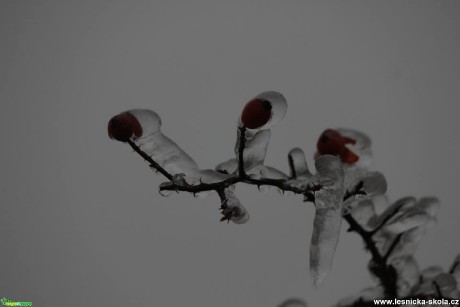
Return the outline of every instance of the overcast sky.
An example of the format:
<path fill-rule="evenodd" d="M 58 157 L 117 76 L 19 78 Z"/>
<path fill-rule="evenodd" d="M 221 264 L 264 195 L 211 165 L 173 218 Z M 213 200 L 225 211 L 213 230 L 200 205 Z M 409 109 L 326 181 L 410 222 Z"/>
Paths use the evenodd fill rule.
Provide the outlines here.
<path fill-rule="evenodd" d="M 215 195 L 203 200 L 182 193 L 165 198 L 158 195 L 158 185 L 166 179 L 154 174 L 126 145 L 108 139 L 107 123 L 111 116 L 131 108 L 153 108 L 163 119 L 163 132 L 185 149 L 202 168 L 210 168 L 233 155 L 237 119 L 246 101 L 264 90 L 278 90 L 286 96 L 289 107 L 286 117 L 273 131 L 266 163 L 287 171 L 287 151 L 299 146 L 312 158 L 317 137 L 325 128 L 346 127 L 364 131 L 372 138 L 376 169 L 386 174 L 391 200 L 406 196 L 438 196 L 442 203 L 438 225 L 429 232 L 415 255 L 422 268 L 434 264 L 447 268 L 460 251 L 458 242 L 460 207 L 458 198 L 460 134 L 459 113 L 460 81 L 460 1 L 250 1 L 99 1 L 0 1 L 0 136 L 2 141 L 0 180 L 0 297 L 6 296 L 15 301 L 32 301 L 35 306 L 164 306 L 271 307 L 292 296 L 306 299 L 311 306 L 326 306 L 371 284 L 366 267 L 370 256 L 363 251 L 361 240 L 343 227 L 332 270 L 321 290 L 315 289 L 308 273 L 308 250 L 314 212 L 312 205 L 301 203 L 301 197 L 283 196 L 274 191 L 262 194 L 252 187 L 238 185 L 237 194 L 250 213 L 252 219 L 245 225 L 219 223 L 219 200 Z"/>

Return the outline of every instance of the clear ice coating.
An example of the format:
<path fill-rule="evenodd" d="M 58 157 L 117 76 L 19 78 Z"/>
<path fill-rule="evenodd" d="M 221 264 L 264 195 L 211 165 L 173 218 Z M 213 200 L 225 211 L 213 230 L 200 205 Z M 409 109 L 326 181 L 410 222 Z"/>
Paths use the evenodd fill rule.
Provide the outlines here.
<path fill-rule="evenodd" d="M 220 163 L 215 167 L 216 172 L 217 171 L 226 174 L 231 174 L 235 173 L 238 169 L 238 162 L 236 158 L 232 158 L 228 160 Z"/>
<path fill-rule="evenodd" d="M 442 273 L 435 277 L 435 282 L 437 286 L 437 290 L 439 290 L 440 294 L 444 297 L 452 298 L 456 298 L 460 297 L 460 291 L 458 290 L 458 286 L 457 282 L 454 277 L 454 276 L 448 273 Z"/>
<path fill-rule="evenodd" d="M 413 197 L 405 197 L 398 200 L 386 208 L 380 216 L 378 216 L 377 220 L 377 224 L 380 224 L 387 220 L 391 217 L 395 218 L 398 214 L 400 215 L 403 211 L 414 206 L 417 200 Z"/>
<path fill-rule="evenodd" d="M 206 184 L 220 182 L 227 179 L 231 177 L 231 175 L 229 174 L 224 174 L 212 169 L 203 169 L 196 171 L 191 178 L 190 178 L 188 183 L 191 184 L 208 183 Z"/>
<path fill-rule="evenodd" d="M 350 213 L 355 219 L 359 219 L 360 224 L 365 227 L 371 226 L 375 219 L 371 220 L 377 214 L 377 210 L 381 210 L 382 205 L 386 207 L 386 197 L 382 198 L 387 189 L 387 185 L 385 177 L 380 172 L 368 172 L 361 178 L 362 186 L 359 190 L 365 193 L 364 195 L 358 194 L 350 197 L 344 202 L 343 209 L 343 215 Z M 365 209 L 364 207 L 372 207 L 372 210 Z"/>
<path fill-rule="evenodd" d="M 369 197 L 385 194 L 387 190 L 387 183 L 385 178 L 383 174 L 379 172 L 370 172 L 365 175 L 363 179 L 362 178 L 363 184 L 362 191 L 364 191 L 366 196 Z"/>
<path fill-rule="evenodd" d="M 400 215 L 395 218 L 390 219 L 383 228 L 384 231 L 389 234 L 394 235 L 400 234 L 422 225 L 429 221 L 429 216 L 423 212 L 416 210 L 409 210 Z"/>
<path fill-rule="evenodd" d="M 430 220 L 434 220 L 438 211 L 439 201 L 435 198 L 423 198 L 416 202 L 414 198 L 404 198 L 405 202 L 395 202 L 400 205 L 396 208 L 399 208 L 386 223 L 383 229 L 386 233 L 393 234 L 399 234 L 420 226 L 426 224 Z"/>
<path fill-rule="evenodd" d="M 224 174 L 212 169 L 203 169 L 191 173 L 187 178 L 187 183 L 191 185 L 198 185 L 202 183 L 206 183 L 207 184 L 221 182 L 233 176 L 229 174 Z M 205 191 L 193 194 L 194 196 L 202 199 L 210 195 L 216 193 L 212 191 Z"/>
<path fill-rule="evenodd" d="M 222 201 L 222 205 L 225 209 L 223 211 L 224 216 L 228 212 L 232 212 L 230 220 L 234 223 L 237 224 L 242 224 L 246 223 L 249 219 L 249 214 L 240 202 L 232 190 L 226 189 L 224 192 L 225 197 Z"/>
<path fill-rule="evenodd" d="M 315 214 L 310 250 L 310 272 L 314 283 L 316 287 L 320 287 L 323 283 L 331 267 L 340 232 L 340 228 L 342 216 L 341 213 L 330 209 L 318 209 L 317 207 Z"/>
<path fill-rule="evenodd" d="M 262 165 L 263 166 L 271 134 L 269 129 L 273 127 L 283 119 L 287 111 L 287 101 L 281 93 L 273 91 L 267 91 L 258 95 L 251 100 L 257 99 L 269 102 L 271 107 L 271 116 L 266 124 L 256 129 L 245 129 L 245 146 L 243 151 L 244 169 L 248 170 L 255 166 Z M 237 138 L 235 146 L 236 164 L 238 164 L 240 143 L 241 139 L 241 132 L 240 128 L 244 126 L 240 117 L 238 121 Z"/>
<path fill-rule="evenodd" d="M 356 165 L 367 168 L 371 166 L 372 162 L 371 139 L 365 134 L 359 131 L 352 129 L 342 128 L 335 129 L 343 136 L 355 140 L 356 142 L 354 145 L 350 144 L 345 145 L 356 154 L 359 156 L 359 160 L 357 161 Z"/>
<path fill-rule="evenodd" d="M 133 134 L 130 138 L 136 145 L 169 173 L 173 175 L 173 182 L 177 185 L 207 183 L 212 183 L 221 181 L 230 177 L 217 171 L 209 169 L 200 170 L 194 160 L 181 148 L 173 141 L 161 132 L 161 119 L 157 113 L 151 110 L 145 109 L 133 109 L 122 113 L 123 114 L 127 113 L 133 116 L 141 128 L 142 132 L 140 136 Z M 213 192 L 204 192 L 196 194 L 201 197 Z M 121 124 L 121 128 L 129 131 L 130 127 Z M 162 190 L 162 196 L 167 192 Z"/>
<path fill-rule="evenodd" d="M 430 267 L 423 269 L 420 273 L 422 278 L 425 279 L 430 279 L 435 277 L 439 274 L 443 272 L 443 270 L 441 267 L 437 266 L 430 266 Z"/>
<path fill-rule="evenodd" d="M 397 257 L 403 255 L 413 255 L 416 249 L 428 230 L 436 221 L 437 210 L 439 206 L 439 201 L 435 198 L 423 198 L 418 201 L 415 207 L 408 209 L 398 220 L 408 220 L 404 223 L 402 223 L 407 229 L 407 225 L 413 224 L 414 226 L 403 232 L 398 243 L 394 248 L 390 257 Z M 381 230 L 391 237 L 391 232 L 387 232 L 385 228 Z M 387 249 L 388 244 L 383 248 Z"/>
<path fill-rule="evenodd" d="M 275 179 L 281 179 L 286 180 L 289 178 L 288 175 L 277 169 L 273 167 L 263 165 L 259 165 L 249 169 L 246 173 L 247 175 L 253 179 L 262 179 L 266 178 Z"/>
<path fill-rule="evenodd" d="M 264 162 L 270 138 L 270 130 L 262 130 L 258 131 L 254 130 L 245 130 L 245 137 L 246 141 L 245 143 L 245 147 L 243 151 L 243 156 L 244 166 L 245 170 L 248 170 L 255 166 L 262 165 L 264 164 Z M 235 152 L 237 164 L 239 160 L 239 153 L 241 133 L 240 128 L 237 131 L 237 139 L 235 147 Z"/>
<path fill-rule="evenodd" d="M 323 185 L 321 189 L 315 193 L 315 204 L 316 208 L 310 250 L 310 272 L 316 287 L 320 287 L 330 270 L 340 233 L 342 218 L 342 209 L 344 190 L 343 186 L 344 174 L 342 164 L 338 158 L 330 155 L 323 155 L 316 161 L 315 165 L 317 172 L 312 182 Z"/>
<path fill-rule="evenodd" d="M 361 200 L 354 205 L 350 212 L 353 217 L 357 220 L 364 229 L 371 231 L 378 227 L 378 231 L 373 235 L 373 239 L 380 254 L 385 256 L 391 248 L 391 253 L 388 259 L 389 263 L 395 259 L 403 257 L 412 256 L 426 232 L 435 222 L 439 206 L 439 202 L 436 198 L 430 197 L 421 198 L 417 201 L 414 197 L 409 197 L 401 198 L 389 206 L 386 196 L 380 195 L 375 195 L 375 196 Z"/>
<path fill-rule="evenodd" d="M 372 198 L 368 198 L 356 202 L 356 203 L 350 211 L 349 213 L 355 220 L 357 222 L 365 229 L 370 231 L 373 227 L 372 223 L 371 225 L 372 217 L 376 215 L 376 213 L 374 203 Z M 346 205 L 345 203 L 344 206 Z"/>
<path fill-rule="evenodd" d="M 173 190 L 163 190 L 161 189 L 167 187 L 171 186 L 171 182 L 164 182 L 159 185 L 159 194 L 164 197 L 169 197 L 173 192 Z"/>
<path fill-rule="evenodd" d="M 291 174 L 291 178 L 298 179 L 308 179 L 312 177 L 312 175 L 309 171 L 304 152 L 299 148 L 294 148 L 288 152 L 288 160 L 290 168 Z"/>
<path fill-rule="evenodd" d="M 287 102 L 285 98 L 281 93 L 274 91 L 267 91 L 259 94 L 249 101 L 257 100 L 266 101 L 270 103 L 271 110 L 271 114 L 270 118 L 266 124 L 254 130 L 264 130 L 269 129 L 276 125 L 283 119 L 287 112 Z M 243 125 L 241 116 L 238 123 L 240 127 Z"/>
<path fill-rule="evenodd" d="M 343 186 L 344 174 L 342 164 L 339 159 L 331 155 L 324 155 L 315 161 L 316 174 L 313 182 L 322 186 L 320 190 L 315 193 L 315 204 L 317 208 L 336 209 L 336 210 L 341 209 L 343 201 L 344 190 Z"/>
<path fill-rule="evenodd" d="M 140 137 L 133 139 L 134 143 L 144 152 L 149 156 L 169 173 L 173 174 L 178 174 L 182 173 L 186 175 L 190 175 L 198 170 L 198 167 L 195 161 L 173 141 L 161 132 L 161 119 L 157 113 L 151 110 L 141 109 L 134 109 L 127 111 L 131 114 L 138 120 L 142 128 L 142 134 Z"/>
<path fill-rule="evenodd" d="M 288 153 L 290 176 L 274 168 L 263 165 L 270 138 L 270 129 L 282 120 L 287 110 L 286 100 L 279 92 L 262 92 L 247 104 L 238 123 L 239 128 L 246 127 L 245 142 L 243 153 L 245 172 L 251 179 L 281 179 L 283 185 L 302 189 L 312 184 L 322 186 L 314 194 L 316 209 L 310 251 L 310 265 L 311 275 L 316 286 L 321 286 L 331 267 L 340 232 L 342 213 L 349 214 L 366 230 L 371 232 L 375 245 L 387 264 L 395 269 L 397 278 L 396 283 L 398 296 L 405 297 L 430 294 L 448 297 L 460 297 L 460 254 L 447 274 L 440 268 L 430 268 L 420 271 L 413 257 L 414 252 L 429 227 L 435 223 L 440 202 L 435 198 L 428 197 L 417 200 L 412 197 L 403 198 L 390 205 L 385 193 L 387 188 L 386 180 L 381 173 L 368 170 L 372 162 L 371 141 L 366 135 L 356 130 L 340 128 L 334 131 L 336 137 L 343 140 L 340 150 L 331 152 L 326 138 L 319 138 L 318 149 L 322 154 L 316 156 L 316 175 L 311 175 L 303 151 L 296 147 Z M 133 109 L 119 114 L 109 121 L 108 132 L 110 137 L 122 142 L 132 141 L 145 153 L 172 175 L 172 181 L 159 185 L 161 189 L 220 182 L 237 175 L 241 132 L 238 128 L 235 150 L 236 157 L 218 165 L 215 170 L 199 168 L 193 159 L 174 142 L 161 132 L 161 118 L 152 110 Z M 224 217 L 236 224 L 248 222 L 249 215 L 236 196 L 234 184 L 219 192 Z M 345 305 L 350 305 L 358 299 L 370 300 L 384 295 L 383 287 L 377 286 L 363 291 Z M 301 300 L 289 300 L 280 307 L 300 307 L 305 305 Z M 343 203 L 343 197 L 362 183 L 360 190 L 366 195 L 354 194 Z M 206 191 L 196 195 L 202 197 L 214 191 Z M 160 193 L 166 197 L 172 192 L 164 190 Z M 312 200 L 311 195 L 306 193 L 307 200 Z M 338 306 L 344 306 L 342 300 Z"/>
<path fill-rule="evenodd" d="M 160 130 L 162 123 L 161 119 L 157 113 L 151 110 L 147 109 L 133 109 L 126 111 L 136 117 L 142 128 L 142 137 L 146 137 L 155 133 L 160 132 Z"/>
<path fill-rule="evenodd" d="M 365 177 L 372 164 L 372 160 L 371 141 L 369 137 L 360 131 L 344 128 L 338 128 L 333 130 L 340 135 L 328 140 L 338 146 L 345 146 L 345 148 L 353 153 L 353 155 L 358 155 L 358 161 L 351 163 L 347 163 L 343 162 L 343 164 L 345 175 L 344 183 L 346 190 L 351 190 Z M 315 159 L 322 155 L 318 152 L 315 153 Z M 344 138 L 348 140 L 345 144 L 341 143 Z M 339 142 L 341 144 L 335 144 L 335 142 Z"/>
<path fill-rule="evenodd" d="M 398 297 L 405 297 L 410 295 L 413 287 L 418 284 L 420 277 L 419 269 L 416 262 L 412 256 L 403 256 L 396 258 L 392 259 L 390 263 L 396 271 L 397 277 L 396 287 Z"/>
<path fill-rule="evenodd" d="M 456 298 L 460 297 L 460 287 L 456 279 L 454 274 L 446 273 L 440 268 L 432 267 L 424 270 L 421 273 L 420 283 L 416 286 L 414 288 L 411 295 L 416 296 L 420 295 L 423 296 L 438 296 L 439 294 L 443 297 L 448 298 Z"/>

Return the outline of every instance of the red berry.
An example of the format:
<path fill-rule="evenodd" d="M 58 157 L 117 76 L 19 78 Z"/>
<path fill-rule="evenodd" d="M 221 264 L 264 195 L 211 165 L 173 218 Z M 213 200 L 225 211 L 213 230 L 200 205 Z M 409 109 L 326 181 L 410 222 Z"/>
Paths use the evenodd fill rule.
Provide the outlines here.
<path fill-rule="evenodd" d="M 247 128 L 251 129 L 255 129 L 259 128 L 263 126 L 269 122 L 272 116 L 272 106 L 270 102 L 266 100 L 256 98 L 248 102 L 244 108 L 241 117 L 241 121 Z"/>
<path fill-rule="evenodd" d="M 359 156 L 354 153 L 349 149 L 345 147 L 345 149 L 340 156 L 342 162 L 348 164 L 352 164 L 358 161 L 359 160 Z"/>
<path fill-rule="evenodd" d="M 142 127 L 139 122 L 135 116 L 128 112 L 124 112 L 115 116 L 109 121 L 108 126 L 108 133 L 109 137 L 117 140 L 122 142 L 126 142 L 134 136 L 134 139 L 138 138 L 142 136 Z"/>
<path fill-rule="evenodd" d="M 340 155 L 345 148 L 345 141 L 341 135 L 337 131 L 330 129 L 326 129 L 321 135 L 317 143 L 317 149 L 320 155 L 325 155 L 323 154 Z"/>
<path fill-rule="evenodd" d="M 356 140 L 353 139 L 345 136 L 343 138 L 346 144 L 350 144 L 354 145 L 356 144 Z"/>
<path fill-rule="evenodd" d="M 317 148 L 319 156 L 320 155 L 328 154 L 340 157 L 341 161 L 348 164 L 353 164 L 359 160 L 359 157 L 344 145 L 349 144 L 354 144 L 357 142 L 355 140 L 348 137 L 345 137 L 335 130 L 331 129 L 326 129 L 321 135 L 317 143 Z"/>

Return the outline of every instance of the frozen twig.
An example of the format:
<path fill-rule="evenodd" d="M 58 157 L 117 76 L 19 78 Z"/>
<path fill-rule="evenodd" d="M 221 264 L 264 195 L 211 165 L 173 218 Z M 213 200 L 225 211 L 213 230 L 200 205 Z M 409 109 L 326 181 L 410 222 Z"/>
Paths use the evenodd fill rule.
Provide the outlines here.
<path fill-rule="evenodd" d="M 144 152 L 135 143 L 130 140 L 128 143 L 133 149 L 138 154 L 149 163 L 151 167 L 158 171 L 170 181 L 169 183 L 161 186 L 159 191 L 180 191 L 193 193 L 197 193 L 207 191 L 216 191 L 223 190 L 237 183 L 244 183 L 259 186 L 263 185 L 276 187 L 283 191 L 289 191 L 295 193 L 295 194 L 310 195 L 322 188 L 321 185 L 312 184 L 302 188 L 289 183 L 288 180 L 268 178 L 255 179 L 248 176 L 244 169 L 243 153 L 245 144 L 245 134 L 246 128 L 242 126 L 238 153 L 239 159 L 239 173 L 234 176 L 219 182 L 209 183 L 190 184 L 186 183 L 180 184 L 173 182 L 173 175 L 169 173 L 165 170 L 149 156 Z"/>
<path fill-rule="evenodd" d="M 397 296 L 396 279 L 396 273 L 393 267 L 387 264 L 388 258 L 400 239 L 402 234 L 399 235 L 392 244 L 388 251 L 385 255 L 381 255 L 373 239 L 373 235 L 387 222 L 392 215 L 386 219 L 375 229 L 371 231 L 365 230 L 353 217 L 350 212 L 342 217 L 348 222 L 350 227 L 347 231 L 351 232 L 355 232 L 359 234 L 364 242 L 367 250 L 371 253 L 372 259 L 372 271 L 379 279 L 385 291 L 386 297 L 393 298 Z M 366 193 L 361 190 L 363 183 L 359 182 L 352 192 L 347 192 L 343 199 L 345 200 L 355 195 L 362 195 Z"/>
<path fill-rule="evenodd" d="M 140 149 L 140 147 L 136 145 L 133 141 L 129 140 L 128 139 L 128 143 L 135 152 L 141 156 L 145 160 L 150 163 L 150 167 L 153 168 L 158 171 L 164 176 L 171 181 L 173 180 L 173 176 L 164 169 L 148 155 Z"/>

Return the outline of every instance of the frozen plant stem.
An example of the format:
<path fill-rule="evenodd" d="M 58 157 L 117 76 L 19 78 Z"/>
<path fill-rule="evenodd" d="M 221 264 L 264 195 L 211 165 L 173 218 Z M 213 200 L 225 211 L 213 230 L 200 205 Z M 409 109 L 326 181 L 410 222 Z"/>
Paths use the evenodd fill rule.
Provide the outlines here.
<path fill-rule="evenodd" d="M 284 191 L 290 191 L 296 194 L 301 194 L 311 198 L 315 191 L 321 190 L 321 185 L 309 185 L 304 189 L 288 184 L 287 180 L 267 178 L 255 179 L 248 176 L 245 172 L 243 154 L 246 141 L 245 135 L 246 127 L 243 126 L 239 128 L 241 132 L 238 154 L 239 159 L 238 163 L 239 173 L 235 176 L 219 182 L 211 183 L 189 184 L 188 183 L 180 184 L 173 182 L 173 175 L 169 173 L 156 162 L 131 140 L 128 140 L 128 143 L 134 151 L 150 164 L 150 167 L 156 170 L 170 180 L 170 184 L 160 187 L 160 191 L 180 191 L 193 193 L 197 193 L 207 191 L 215 191 L 218 193 L 239 182 L 260 186 L 264 185 L 276 187 Z"/>
<path fill-rule="evenodd" d="M 307 201 L 315 202 L 315 192 L 323 188 L 318 185 L 309 185 L 304 189 L 289 185 L 286 180 L 266 178 L 254 179 L 246 174 L 244 164 L 244 151 L 246 144 L 246 126 L 240 128 L 240 140 L 238 148 L 238 174 L 223 181 L 212 183 L 188 184 L 189 183 L 180 184 L 173 182 L 173 175 L 169 173 L 156 162 L 131 140 L 127 142 L 133 150 L 145 160 L 149 163 L 151 167 L 159 172 L 170 181 L 168 185 L 161 186 L 159 190 L 180 191 L 194 193 L 209 191 L 216 191 L 222 202 L 221 208 L 223 216 L 220 221 L 229 221 L 232 211 L 227 210 L 225 199 L 225 189 L 237 183 L 243 183 L 261 186 L 261 185 L 274 186 L 284 191 L 289 191 L 306 196 Z M 396 280 L 396 271 L 391 265 L 387 265 L 387 261 L 389 256 L 401 237 L 397 237 L 385 255 L 380 254 L 373 239 L 374 234 L 385 225 L 385 224 L 393 215 L 388 216 L 385 220 L 372 231 L 367 231 L 353 218 L 351 214 L 347 214 L 342 217 L 348 222 L 350 227 L 348 231 L 352 231 L 358 233 L 364 241 L 367 250 L 371 253 L 373 266 L 372 271 L 380 280 L 381 284 L 384 288 L 386 297 L 397 297 Z M 344 201 L 353 196 L 366 194 L 362 190 L 363 182 L 359 182 L 353 190 L 346 193 L 344 197 Z"/>
<path fill-rule="evenodd" d="M 386 299 L 460 297 L 460 254 L 455 260 L 449 272 L 445 273 L 437 268 L 430 268 L 420 271 L 412 255 L 426 231 L 436 220 L 439 202 L 435 197 L 425 197 L 417 200 L 413 197 L 405 197 L 391 204 L 385 196 L 387 185 L 384 174 L 368 169 L 372 161 L 371 140 L 367 135 L 355 130 L 342 128 L 325 130 L 316 143 L 315 163 L 316 173 L 312 174 L 308 168 L 304 152 L 299 148 L 293 148 L 288 152 L 289 175 L 282 171 L 264 164 L 270 137 L 270 128 L 280 121 L 286 113 L 287 107 L 286 99 L 279 92 L 269 91 L 258 95 L 247 103 L 238 122 L 237 139 L 233 158 L 218 164 L 214 169 L 200 169 L 196 162 L 172 140 L 161 132 L 161 118 L 155 111 L 143 109 L 134 109 L 123 112 L 111 118 L 108 124 L 108 133 L 110 138 L 129 144 L 133 151 L 149 163 L 149 167 L 156 173 L 160 173 L 168 180 L 159 185 L 159 191 L 181 191 L 206 196 L 215 191 L 220 200 L 221 221 L 231 221 L 235 224 L 243 224 L 249 220 L 249 213 L 240 202 L 235 192 L 237 182 L 255 185 L 260 189 L 261 185 L 276 187 L 281 193 L 287 191 L 303 196 L 304 202 L 312 202 L 316 208 L 310 247 L 310 274 L 315 285 L 319 288 L 330 270 L 340 233 L 342 218 L 349 224 L 348 232 L 355 232 L 362 238 L 365 248 L 371 254 L 368 269 L 377 280 L 378 286 L 364 289 L 356 296 L 345 298 L 336 306 L 347 307 L 370 306 L 374 298 Z"/>
<path fill-rule="evenodd" d="M 161 187 L 160 190 L 180 191 L 193 193 L 197 193 L 207 191 L 216 191 L 222 202 L 221 209 L 224 215 L 221 219 L 221 221 L 229 220 L 229 212 L 225 206 L 225 189 L 235 184 L 240 182 L 259 186 L 263 185 L 274 186 L 284 191 L 289 191 L 306 196 L 307 201 L 315 202 L 315 192 L 323 188 L 318 185 L 310 185 L 303 189 L 287 184 L 286 180 L 280 179 L 272 179 L 268 178 L 256 179 L 251 178 L 246 174 L 244 166 L 244 151 L 246 144 L 246 126 L 240 128 L 240 140 L 238 150 L 238 174 L 232 177 L 222 181 L 213 183 L 202 183 L 193 185 L 188 183 L 180 184 L 173 182 L 173 175 L 169 173 L 156 162 L 131 140 L 127 142 L 133 150 L 151 165 L 149 166 L 156 170 L 169 180 L 170 184 Z M 386 255 L 380 255 L 378 250 L 372 237 L 388 220 L 390 216 L 372 231 L 365 230 L 349 213 L 343 216 L 350 226 L 349 231 L 353 231 L 359 234 L 362 238 L 366 247 L 370 252 L 372 256 L 372 260 L 375 265 L 372 272 L 380 279 L 381 283 L 385 290 L 386 296 L 391 297 L 396 297 L 396 272 L 392 266 L 386 264 L 389 255 L 396 244 L 399 236 L 395 241 Z M 361 181 L 353 190 L 345 194 L 344 199 L 345 200 L 356 195 L 362 195 L 366 193 L 362 191 L 363 184 Z"/>
<path fill-rule="evenodd" d="M 350 213 L 343 216 L 350 226 L 348 230 L 350 232 L 355 232 L 359 234 L 363 240 L 367 249 L 372 254 L 372 266 L 371 271 L 378 277 L 385 292 L 385 296 L 388 298 L 393 298 L 397 297 L 397 291 L 396 284 L 397 280 L 396 271 L 391 265 L 387 265 L 387 261 L 392 252 L 403 234 L 400 234 L 396 237 L 389 249 L 385 255 L 380 254 L 373 239 L 374 234 L 385 225 L 385 223 L 398 211 L 396 211 L 391 215 L 390 215 L 379 225 L 372 231 L 367 231 L 354 219 Z M 345 195 L 344 200 L 348 199 L 348 198 L 358 194 L 363 194 L 359 187 L 363 185 L 361 181 L 354 190 L 354 191 Z"/>
<path fill-rule="evenodd" d="M 167 185 L 160 187 L 160 190 L 180 191 L 193 193 L 197 193 L 207 191 L 216 191 L 222 202 L 221 209 L 224 215 L 221 219 L 221 221 L 229 220 L 229 213 L 225 205 L 225 189 L 235 184 L 240 182 L 259 186 L 263 185 L 274 186 L 284 191 L 289 191 L 306 196 L 307 201 L 315 202 L 315 192 L 323 188 L 318 185 L 308 185 L 307 188 L 303 189 L 287 184 L 286 180 L 266 178 L 258 179 L 253 179 L 246 174 L 244 166 L 244 151 L 246 144 L 246 126 L 240 128 L 240 140 L 238 150 L 238 174 L 223 181 L 213 183 L 187 184 L 178 184 L 173 181 L 173 175 L 169 173 L 156 162 L 131 140 L 127 142 L 133 150 L 149 163 L 151 168 L 155 169 L 171 182 Z M 365 230 L 349 213 L 342 217 L 348 222 L 350 227 L 348 231 L 354 231 L 360 235 L 372 256 L 372 261 L 374 265 L 372 269 L 373 273 L 379 278 L 384 289 L 387 297 L 397 297 L 396 284 L 396 272 L 392 266 L 386 263 L 389 256 L 399 240 L 400 236 L 396 238 L 386 255 L 381 255 L 378 250 L 372 236 L 394 215 L 389 216 L 379 225 L 374 230 L 370 231 Z M 345 200 L 356 195 L 362 195 L 366 193 L 362 191 L 363 184 L 361 181 L 353 190 L 345 194 L 344 199 Z"/>
<path fill-rule="evenodd" d="M 244 151 L 246 140 L 245 134 L 246 132 L 246 127 L 244 126 L 237 128 L 240 129 L 240 135 L 241 135 L 239 144 L 238 153 L 238 162 L 239 176 L 242 178 L 248 178 L 248 176 L 246 174 L 244 167 Z"/>
<path fill-rule="evenodd" d="M 173 176 L 170 174 L 149 156 L 138 147 L 133 141 L 129 140 L 128 139 L 128 143 L 135 152 L 141 156 L 145 160 L 150 163 L 150 167 L 158 171 L 164 176 L 171 181 L 173 180 Z"/>

